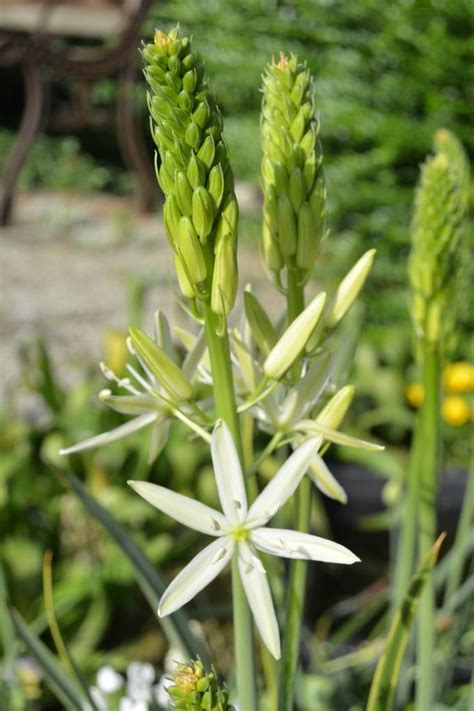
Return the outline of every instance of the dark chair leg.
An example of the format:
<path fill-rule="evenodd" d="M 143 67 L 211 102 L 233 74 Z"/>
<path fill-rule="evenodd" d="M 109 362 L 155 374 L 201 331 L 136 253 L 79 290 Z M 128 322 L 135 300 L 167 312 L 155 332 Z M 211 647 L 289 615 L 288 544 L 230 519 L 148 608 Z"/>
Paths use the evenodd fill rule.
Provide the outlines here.
<path fill-rule="evenodd" d="M 136 68 L 134 60 L 130 58 L 120 72 L 118 80 L 117 119 L 117 126 L 119 146 L 125 163 L 135 174 L 138 181 L 139 191 L 138 196 L 140 208 L 147 212 L 151 211 L 160 199 L 160 191 L 152 168 L 153 162 L 153 156 L 146 150 L 143 135 L 138 125 L 135 105 L 134 94 Z"/>
<path fill-rule="evenodd" d="M 0 178 L 0 225 L 5 226 L 10 222 L 14 192 L 19 174 L 27 156 L 40 130 L 45 103 L 45 90 L 41 75 L 41 69 L 36 65 L 28 64 L 23 67 L 25 97 L 24 98 L 24 108 L 19 132 L 5 162 Z"/>

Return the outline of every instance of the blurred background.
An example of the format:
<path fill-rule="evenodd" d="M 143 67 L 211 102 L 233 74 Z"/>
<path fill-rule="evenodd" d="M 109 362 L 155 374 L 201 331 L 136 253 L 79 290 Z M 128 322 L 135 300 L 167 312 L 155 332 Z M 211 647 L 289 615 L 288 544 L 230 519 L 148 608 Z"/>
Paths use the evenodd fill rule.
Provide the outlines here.
<path fill-rule="evenodd" d="M 158 307 L 179 324 L 186 321 L 174 298 L 168 245 L 163 231 L 139 52 L 140 37 L 149 42 L 155 27 L 167 29 L 179 22 L 203 55 L 222 110 L 241 207 L 240 252 L 241 286 L 249 281 L 276 317 L 283 302 L 266 280 L 259 262 L 260 200 L 259 90 L 263 66 L 283 50 L 305 60 L 315 76 L 329 203 L 329 234 L 313 284 L 332 289 L 366 248 L 378 248 L 375 268 L 347 328 L 355 359 L 348 380 L 356 385 L 357 396 L 346 431 L 381 439 L 389 445 L 385 454 L 374 457 L 332 447 L 333 467 L 350 496 L 347 508 L 318 498 L 314 505 L 314 529 L 347 543 L 357 529 L 365 563 L 357 582 L 316 568 L 317 594 L 307 609 L 308 622 L 322 641 L 348 610 L 335 605 L 346 595 L 384 584 L 392 524 L 417 404 L 421 403 L 407 307 L 406 259 L 409 249 L 409 225 L 419 166 L 431 149 L 435 130 L 445 127 L 457 134 L 471 158 L 474 152 L 474 8 L 470 0 L 396 0 L 392 2 L 320 0 L 192 0 L 153 1 L 121 0 L 0 0 L 0 98 L 1 246 L 0 521 L 3 560 L 12 600 L 37 631 L 48 637 L 41 591 L 42 558 L 46 548 L 54 552 L 55 597 L 62 630 L 76 658 L 90 676 L 106 660 L 123 669 L 132 658 L 161 665 L 166 644 L 139 595 L 130 566 L 104 532 L 84 512 L 79 501 L 58 482 L 43 459 L 57 460 L 57 449 L 120 423 L 123 419 L 99 405 L 95 394 L 105 385 L 96 364 L 103 359 L 120 375 L 125 365 L 124 333 L 130 323 L 149 329 L 153 311 Z M 197 537 L 156 513 L 123 486 L 127 478 L 150 478 L 211 503 L 216 499 L 206 447 L 190 441 L 177 426 L 162 457 L 150 473 L 146 462 L 147 434 L 73 459 L 69 464 L 113 514 L 132 531 L 153 562 L 169 576 L 198 544 Z M 472 386 L 457 379 L 456 364 L 472 360 L 473 290 L 467 293 L 458 336 L 446 367 L 443 412 L 447 451 L 440 505 L 440 526 L 454 531 L 464 486 L 473 413 Z M 224 672 L 231 664 L 225 652 L 229 607 L 215 585 L 199 599 L 191 612 L 203 625 Z M 352 670 L 336 670 L 348 678 L 346 703 L 358 698 Z M 45 693 L 39 676 L 27 693 L 32 704 Z M 278 464 L 269 462 L 268 476 Z"/>

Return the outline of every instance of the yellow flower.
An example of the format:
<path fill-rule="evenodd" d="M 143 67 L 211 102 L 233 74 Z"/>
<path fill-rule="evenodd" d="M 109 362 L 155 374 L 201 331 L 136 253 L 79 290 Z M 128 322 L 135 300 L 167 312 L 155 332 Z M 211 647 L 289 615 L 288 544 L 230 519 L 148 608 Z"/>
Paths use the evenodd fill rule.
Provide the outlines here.
<path fill-rule="evenodd" d="M 444 371 L 443 377 L 445 389 L 450 392 L 469 392 L 474 390 L 474 366 L 466 362 L 455 362 L 447 365 Z"/>
<path fill-rule="evenodd" d="M 445 422 L 452 426 L 462 426 L 467 423 L 470 417 L 470 409 L 468 404 L 461 396 L 449 396 L 444 399 L 442 406 L 442 415 Z"/>
<path fill-rule="evenodd" d="M 415 408 L 419 407 L 422 403 L 424 399 L 424 389 L 422 383 L 412 383 L 407 386 L 405 393 L 405 397 L 409 405 Z"/>

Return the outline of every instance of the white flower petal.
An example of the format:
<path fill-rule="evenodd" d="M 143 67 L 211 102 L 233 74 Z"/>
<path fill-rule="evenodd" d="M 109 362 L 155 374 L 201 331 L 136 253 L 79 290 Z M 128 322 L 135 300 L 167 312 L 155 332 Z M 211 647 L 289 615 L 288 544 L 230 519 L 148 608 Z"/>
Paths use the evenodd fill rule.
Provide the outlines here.
<path fill-rule="evenodd" d="M 147 426 L 153 422 L 158 418 L 159 414 L 158 412 L 141 415 L 131 420 L 108 432 L 103 433 L 83 441 L 77 444 L 67 448 L 61 449 L 59 453 L 65 455 L 91 449 L 117 441 Z"/>
<path fill-rule="evenodd" d="M 259 549 L 269 554 L 287 558 L 311 560 L 345 564 L 352 564 L 361 560 L 349 550 L 341 545 L 327 539 L 292 530 L 271 528 L 256 528 L 251 533 L 251 542 Z"/>
<path fill-rule="evenodd" d="M 317 453 L 311 460 L 309 471 L 309 475 L 314 483 L 325 495 L 342 503 L 347 503 L 347 496 L 343 488 L 337 481 L 322 458 Z"/>
<path fill-rule="evenodd" d="M 351 436 L 328 427 L 314 420 L 305 419 L 298 422 L 294 427 L 295 430 L 299 430 L 312 435 L 321 434 L 327 441 L 346 446 L 363 449 L 369 451 L 380 451 L 384 450 L 384 446 L 357 438 Z"/>
<path fill-rule="evenodd" d="M 251 548 L 245 543 L 240 543 L 238 563 L 242 584 L 259 633 L 265 645 L 275 659 L 280 659 L 281 655 L 279 630 L 268 580 L 257 554 L 252 552 Z M 260 562 L 259 566 L 256 561 Z"/>
<path fill-rule="evenodd" d="M 234 544 L 232 540 L 228 538 L 221 539 L 214 541 L 193 558 L 191 562 L 184 568 L 168 587 L 161 598 L 158 613 L 161 618 L 176 611 L 188 602 L 214 579 L 224 568 L 233 554 Z"/>
<path fill-rule="evenodd" d="M 151 464 L 155 461 L 163 449 L 167 441 L 170 428 L 170 420 L 166 419 L 165 420 L 157 421 L 152 428 L 150 446 L 148 457 L 148 463 Z"/>
<path fill-rule="evenodd" d="M 219 496 L 225 516 L 232 523 L 242 522 L 247 514 L 247 501 L 242 471 L 236 448 L 230 431 L 224 420 L 219 420 L 213 431 L 211 441 L 211 454 L 215 473 L 215 477 Z"/>
<path fill-rule="evenodd" d="M 190 381 L 195 374 L 206 350 L 207 344 L 205 330 L 202 329 L 191 348 L 189 350 L 185 358 L 182 366 L 182 370 L 185 375 Z"/>
<path fill-rule="evenodd" d="M 111 394 L 110 390 L 102 390 L 99 394 L 99 399 L 114 410 L 120 413 L 128 415 L 135 415 L 144 414 L 152 412 L 160 412 L 164 410 L 164 406 L 163 401 L 151 395 L 146 394 L 118 396 Z"/>
<path fill-rule="evenodd" d="M 317 453 L 323 438 L 319 436 L 306 441 L 295 450 L 268 484 L 252 505 L 249 511 L 247 519 L 250 524 L 252 520 L 257 520 L 259 526 L 267 522 L 287 502 L 298 486 L 308 467 L 313 456 Z"/>
<path fill-rule="evenodd" d="M 128 481 L 129 485 L 144 499 L 160 511 L 188 527 L 211 536 L 221 536 L 227 534 L 228 523 L 223 515 L 214 509 L 190 498 L 174 492 L 164 487 L 149 482 L 139 481 Z"/>

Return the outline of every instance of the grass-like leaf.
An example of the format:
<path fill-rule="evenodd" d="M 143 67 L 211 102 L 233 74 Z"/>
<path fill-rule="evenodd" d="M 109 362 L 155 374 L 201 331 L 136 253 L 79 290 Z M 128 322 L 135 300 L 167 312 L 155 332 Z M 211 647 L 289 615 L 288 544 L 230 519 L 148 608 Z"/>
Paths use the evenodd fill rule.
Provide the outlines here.
<path fill-rule="evenodd" d="M 18 635 L 24 642 L 30 653 L 40 666 L 46 677 L 50 688 L 66 708 L 70 708 L 80 710 L 88 706 L 87 698 L 82 693 L 70 677 L 62 668 L 55 657 L 41 640 L 31 632 L 21 616 L 15 608 L 8 606 L 8 613 L 15 629 Z"/>
<path fill-rule="evenodd" d="M 407 591 L 389 629 L 385 650 L 379 660 L 371 686 L 367 707 L 367 711 L 391 711 L 401 666 L 414 616 L 425 584 L 437 559 L 440 548 L 446 535 L 444 532 L 438 538 L 433 547 L 424 559 L 413 576 Z"/>
<path fill-rule="evenodd" d="M 99 521 L 115 541 L 134 568 L 138 583 L 156 616 L 160 598 L 166 588 L 166 584 L 160 574 L 121 525 L 107 512 L 95 498 L 91 496 L 78 478 L 72 473 L 53 467 L 54 471 L 59 477 L 80 499 L 90 514 Z M 205 662 L 208 658 L 202 644 L 191 632 L 187 618 L 181 610 L 170 616 L 159 621 L 171 645 L 181 647 L 186 656 L 194 659 L 197 655 Z"/>

